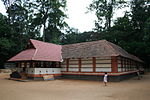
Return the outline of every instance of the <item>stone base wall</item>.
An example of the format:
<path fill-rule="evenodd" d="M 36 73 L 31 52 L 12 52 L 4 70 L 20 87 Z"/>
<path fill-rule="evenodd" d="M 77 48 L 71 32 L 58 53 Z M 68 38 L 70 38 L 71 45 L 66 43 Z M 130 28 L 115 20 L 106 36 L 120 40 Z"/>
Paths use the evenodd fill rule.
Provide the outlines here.
<path fill-rule="evenodd" d="M 99 76 L 101 75 L 69 75 L 65 74 L 67 75 L 62 75 L 62 78 L 67 79 L 83 80 L 99 81 L 103 81 L 103 75 Z M 132 73 L 121 75 L 112 76 L 108 75 L 108 81 L 113 82 L 117 82 L 125 80 L 131 78 L 138 75 L 136 73 L 135 71 L 134 73 Z"/>
<path fill-rule="evenodd" d="M 44 78 L 42 77 L 26 77 L 29 79 L 37 81 L 44 81 Z M 54 80 L 57 79 L 62 79 L 62 76 L 54 76 Z"/>

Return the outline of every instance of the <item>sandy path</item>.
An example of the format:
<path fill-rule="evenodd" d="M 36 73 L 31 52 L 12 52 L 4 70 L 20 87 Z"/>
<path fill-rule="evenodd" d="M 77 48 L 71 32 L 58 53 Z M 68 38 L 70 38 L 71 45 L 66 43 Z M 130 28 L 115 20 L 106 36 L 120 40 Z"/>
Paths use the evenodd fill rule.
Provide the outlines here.
<path fill-rule="evenodd" d="M 89 81 L 73 80 L 57 80 L 51 81 L 25 82 L 21 82 L 4 79 L 8 77 L 8 75 L 6 74 L 0 74 L 0 100 L 149 100 L 150 98 L 150 74 L 144 75 L 142 80 L 137 80 L 136 78 L 132 78 L 132 79 L 120 82 L 109 82 L 108 86 L 104 86 L 102 82 Z"/>

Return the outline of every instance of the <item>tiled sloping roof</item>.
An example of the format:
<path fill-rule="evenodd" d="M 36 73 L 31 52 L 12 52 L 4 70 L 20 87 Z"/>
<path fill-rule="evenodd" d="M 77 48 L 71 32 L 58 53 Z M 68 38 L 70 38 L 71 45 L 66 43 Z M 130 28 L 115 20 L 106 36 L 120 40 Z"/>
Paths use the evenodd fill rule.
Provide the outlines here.
<path fill-rule="evenodd" d="M 137 61 L 142 62 L 139 58 L 128 53 L 120 47 L 112 43 L 105 40 L 102 40 L 90 42 L 78 43 L 74 44 L 64 45 L 63 46 L 50 43 L 43 42 L 36 40 L 30 39 L 29 44 L 33 46 L 30 46 L 25 50 L 21 52 L 15 56 L 8 60 L 9 61 L 25 61 L 29 60 L 44 61 L 62 61 L 62 58 L 79 58 L 96 57 L 113 56 L 121 56 L 129 58 Z"/>
<path fill-rule="evenodd" d="M 118 54 L 113 51 L 105 42 L 107 41 L 105 40 L 102 40 L 98 41 L 88 42 L 80 43 L 65 45 L 63 45 L 62 48 L 62 57 L 65 58 L 80 58 L 93 57 L 108 56 L 117 56 Z"/>
<path fill-rule="evenodd" d="M 43 42 L 36 40 L 30 39 L 30 43 L 32 44 L 34 48 L 30 49 L 27 49 L 21 52 L 15 56 L 8 60 L 9 61 L 16 61 L 31 60 L 46 61 L 60 61 L 62 60 L 61 53 L 61 45 L 58 45 L 50 43 Z"/>
<path fill-rule="evenodd" d="M 108 44 L 121 56 L 129 58 L 140 62 L 144 62 L 141 60 L 137 57 L 131 54 L 130 54 L 120 47 L 112 43 L 107 41 Z"/>
<path fill-rule="evenodd" d="M 15 56 L 9 59 L 8 61 L 24 61 L 31 60 L 36 50 L 37 49 L 29 49 L 25 50 L 21 52 Z"/>
<path fill-rule="evenodd" d="M 116 45 L 105 40 L 100 40 L 98 41 L 88 42 L 80 43 L 65 45 L 62 46 L 62 57 L 65 58 L 80 58 L 93 57 L 97 57 L 112 56 L 121 56 L 129 58 L 134 60 L 142 62 L 140 61 L 142 60 L 139 60 L 136 56 L 136 58 L 131 55 L 124 50 L 120 47 Z"/>

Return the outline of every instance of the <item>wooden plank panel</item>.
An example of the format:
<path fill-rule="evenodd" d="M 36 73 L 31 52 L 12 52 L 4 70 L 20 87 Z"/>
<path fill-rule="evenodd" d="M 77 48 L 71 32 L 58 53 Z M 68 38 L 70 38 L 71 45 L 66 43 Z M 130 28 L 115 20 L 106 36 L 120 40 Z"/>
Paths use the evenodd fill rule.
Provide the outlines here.
<path fill-rule="evenodd" d="M 96 68 L 96 72 L 111 72 L 111 68 Z"/>
<path fill-rule="evenodd" d="M 93 72 L 93 68 L 81 68 L 81 72 Z"/>
<path fill-rule="evenodd" d="M 78 61 L 71 61 L 70 59 L 69 64 L 78 64 Z"/>
<path fill-rule="evenodd" d="M 100 60 L 96 59 L 96 63 L 111 63 L 111 60 Z"/>
<path fill-rule="evenodd" d="M 77 71 L 78 73 L 79 69 L 80 68 L 69 68 L 68 71 L 75 71 L 76 72 Z"/>
<path fill-rule="evenodd" d="M 90 60 L 91 62 L 92 58 L 82 58 L 83 61 L 87 61 Z"/>
<path fill-rule="evenodd" d="M 86 65 L 82 64 L 82 67 L 91 67 L 92 69 L 93 65 L 92 64 Z"/>
<path fill-rule="evenodd" d="M 121 72 L 122 70 L 122 68 L 118 67 L 118 72 Z"/>
<path fill-rule="evenodd" d="M 121 64 L 118 64 L 118 67 L 121 67 Z"/>
<path fill-rule="evenodd" d="M 61 71 L 67 71 L 67 68 L 61 68 Z"/>
<path fill-rule="evenodd" d="M 96 67 L 111 67 L 111 64 L 96 64 Z"/>
<path fill-rule="evenodd" d="M 81 72 L 81 62 L 82 62 L 80 57 L 78 60 L 79 72 Z"/>
<path fill-rule="evenodd" d="M 79 67 L 79 65 L 77 64 L 75 65 L 69 65 L 69 68 L 74 67 Z"/>
<path fill-rule="evenodd" d="M 87 60 L 89 61 L 82 60 L 82 64 L 85 64 L 83 63 L 88 64 L 92 64 L 92 60 Z"/>
<path fill-rule="evenodd" d="M 97 57 L 96 59 L 106 60 L 107 59 L 111 59 L 111 57 Z"/>

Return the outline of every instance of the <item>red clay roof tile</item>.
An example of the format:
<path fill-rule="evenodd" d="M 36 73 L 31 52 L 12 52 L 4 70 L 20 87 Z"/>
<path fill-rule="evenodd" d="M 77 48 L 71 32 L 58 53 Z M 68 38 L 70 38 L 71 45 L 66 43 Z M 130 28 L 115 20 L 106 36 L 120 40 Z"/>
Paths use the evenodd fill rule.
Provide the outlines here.
<path fill-rule="evenodd" d="M 24 61 L 28 60 L 45 61 L 62 61 L 62 58 L 66 59 L 67 58 L 79 58 L 96 57 L 114 56 L 121 56 L 132 59 L 137 61 L 142 62 L 139 58 L 130 54 L 124 50 L 120 47 L 112 43 L 105 40 L 102 40 L 90 42 L 86 42 L 73 44 L 65 45 L 58 45 L 50 43 L 48 43 L 36 40 L 30 39 L 28 45 L 32 45 L 26 47 L 30 47 L 23 51 L 18 54 L 7 61 Z"/>
<path fill-rule="evenodd" d="M 9 61 L 16 61 L 31 60 L 46 61 L 60 61 L 62 60 L 61 53 L 61 45 L 51 44 L 53 43 L 48 43 L 36 40 L 30 39 L 30 41 L 29 41 L 33 47 L 35 47 L 35 49 L 33 48 L 31 49 L 27 49 L 21 52 L 15 56 L 8 60 Z"/>

